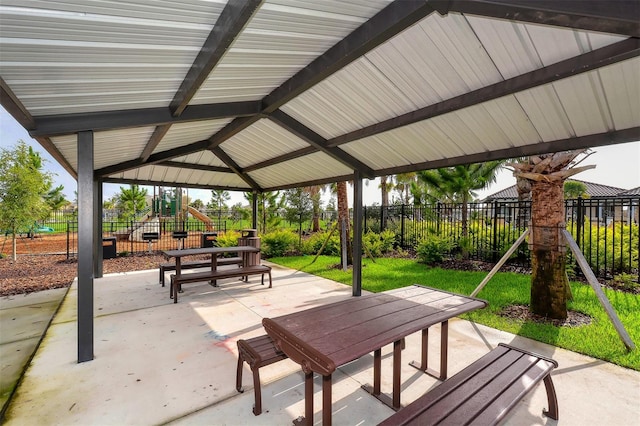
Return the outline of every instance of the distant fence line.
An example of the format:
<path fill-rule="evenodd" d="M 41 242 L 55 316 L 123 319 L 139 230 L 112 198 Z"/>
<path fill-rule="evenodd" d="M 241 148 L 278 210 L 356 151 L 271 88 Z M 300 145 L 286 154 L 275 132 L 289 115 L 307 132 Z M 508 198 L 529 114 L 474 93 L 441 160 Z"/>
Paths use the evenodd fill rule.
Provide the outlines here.
<path fill-rule="evenodd" d="M 531 213 L 530 202 L 506 201 L 495 201 L 488 203 L 468 203 L 468 238 L 462 239 L 462 205 L 457 203 L 441 203 L 425 206 L 400 205 L 364 207 L 363 227 L 365 232 L 379 232 L 391 229 L 396 235 L 396 247 L 412 251 L 420 241 L 433 235 L 449 238 L 458 247 L 448 254 L 454 257 L 463 244 L 472 259 L 496 263 L 528 226 Z M 609 278 L 621 272 L 638 274 L 638 254 L 640 250 L 640 197 L 573 199 L 565 201 L 567 228 L 573 236 L 595 273 L 602 278 Z M 179 230 L 187 231 L 187 238 L 183 241 L 163 237 L 153 245 L 154 250 L 174 249 L 179 244 L 189 247 L 201 246 L 201 234 L 211 231 L 211 226 L 217 232 L 247 228 L 249 222 L 238 209 L 224 210 L 209 210 L 201 211 L 211 219 L 210 224 L 192 219 L 180 221 L 168 217 L 160 221 L 158 231 L 164 236 Z M 103 213 L 103 236 L 108 237 L 118 236 L 118 252 L 126 251 L 133 253 L 147 251 L 147 246 L 139 243 L 133 238 L 125 239 L 123 235 L 145 226 L 149 226 L 147 222 L 119 220 L 120 212 L 106 209 Z M 74 257 L 77 245 L 77 217 L 72 210 L 54 212 L 44 225 L 67 233 L 67 253 L 69 257 Z M 510 259 L 510 263 L 529 265 L 530 256 L 527 244 L 522 244 Z M 337 214 L 333 209 L 321 212 L 321 218 L 326 224 L 335 220 Z M 310 222 L 306 221 L 303 229 L 308 230 Z"/>

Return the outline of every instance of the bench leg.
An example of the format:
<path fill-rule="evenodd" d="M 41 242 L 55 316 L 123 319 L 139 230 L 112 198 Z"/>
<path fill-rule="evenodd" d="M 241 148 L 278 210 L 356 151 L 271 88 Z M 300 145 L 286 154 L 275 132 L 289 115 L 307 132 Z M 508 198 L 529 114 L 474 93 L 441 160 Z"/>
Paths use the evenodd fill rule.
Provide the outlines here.
<path fill-rule="evenodd" d="M 259 368 L 252 368 L 253 376 L 254 388 L 254 392 L 255 404 L 253 410 L 253 415 L 260 415 L 262 411 L 261 388 L 259 372 Z"/>
<path fill-rule="evenodd" d="M 558 406 L 557 397 L 550 373 L 544 379 L 548 402 L 549 410 L 543 410 L 543 414 L 555 420 L 558 420 Z"/>
<path fill-rule="evenodd" d="M 242 380 L 243 368 L 244 358 L 241 352 L 239 352 L 238 357 L 237 371 L 236 378 L 236 390 L 241 393 L 245 392 L 242 386 Z"/>
<path fill-rule="evenodd" d="M 174 304 L 178 302 L 178 299 L 179 285 L 176 280 L 172 276 L 172 283 L 171 283 L 173 291 L 173 298 Z"/>

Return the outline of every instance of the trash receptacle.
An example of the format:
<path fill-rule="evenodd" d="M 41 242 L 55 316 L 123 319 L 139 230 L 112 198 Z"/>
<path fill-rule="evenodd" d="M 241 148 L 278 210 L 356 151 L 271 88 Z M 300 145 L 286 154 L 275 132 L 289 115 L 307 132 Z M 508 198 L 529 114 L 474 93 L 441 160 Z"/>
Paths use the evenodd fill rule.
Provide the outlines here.
<path fill-rule="evenodd" d="M 253 229 L 247 229 L 241 231 L 241 236 L 238 240 L 238 246 L 251 246 L 260 249 L 261 244 L 260 239 L 257 235 L 257 230 Z M 252 266 L 259 265 L 261 260 L 260 252 L 259 251 L 255 253 L 242 253 L 243 262 L 243 266 Z"/>
<path fill-rule="evenodd" d="M 217 241 L 217 232 L 203 232 L 201 238 L 201 247 L 203 248 L 212 247 L 216 247 L 218 246 Z"/>
<path fill-rule="evenodd" d="M 107 259 L 116 258 L 117 254 L 116 245 L 116 237 L 106 237 L 102 239 L 103 253 L 103 259 Z"/>

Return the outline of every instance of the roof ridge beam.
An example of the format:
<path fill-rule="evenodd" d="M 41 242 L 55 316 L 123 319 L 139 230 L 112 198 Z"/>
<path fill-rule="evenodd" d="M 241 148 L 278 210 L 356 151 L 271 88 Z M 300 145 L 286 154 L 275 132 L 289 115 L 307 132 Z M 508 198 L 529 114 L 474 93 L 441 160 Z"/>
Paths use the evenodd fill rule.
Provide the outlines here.
<path fill-rule="evenodd" d="M 54 136 L 71 134 L 86 130 L 103 131 L 134 127 L 159 126 L 163 125 L 251 115 L 258 114 L 261 109 L 261 101 L 243 101 L 238 102 L 192 105 L 187 107 L 179 117 L 174 117 L 168 107 L 149 108 L 101 112 L 65 114 L 42 116 L 35 118 L 35 126 L 28 132 L 32 137 L 45 136 Z M 5 98 L 3 93 L 2 99 L 4 107 Z"/>
<path fill-rule="evenodd" d="M 307 146 L 307 147 L 278 156 L 246 167 L 243 170 L 248 173 L 256 170 L 272 166 L 282 162 L 288 161 L 297 158 L 310 154 L 314 153 L 318 151 L 315 147 L 311 146 Z"/>
<path fill-rule="evenodd" d="M 339 148 L 327 146 L 327 140 L 289 115 L 278 109 L 269 115 L 270 119 L 283 128 L 301 138 L 319 151 L 323 152 L 355 171 L 359 171 L 364 176 L 368 178 L 373 178 L 375 173 L 370 167 Z"/>
<path fill-rule="evenodd" d="M 452 12 L 502 19 L 534 23 L 559 27 L 566 27 L 581 30 L 617 34 L 633 37 L 640 37 L 640 3 L 636 1 L 617 1 L 613 0 L 597 1 L 501 0 L 430 0 L 429 3 L 442 15 Z"/>
<path fill-rule="evenodd" d="M 581 136 L 547 142 L 542 142 L 492 151 L 487 151 L 474 154 L 448 158 L 378 170 L 378 176 L 389 175 L 424 170 L 434 169 L 489 161 L 531 156 L 540 154 L 590 148 L 602 146 L 632 142 L 640 140 L 640 126 L 626 129 L 604 133 Z"/>
<path fill-rule="evenodd" d="M 229 0 L 222 11 L 197 56 L 170 104 L 169 108 L 174 116 L 180 115 L 212 71 L 220 61 L 264 0 Z"/>
<path fill-rule="evenodd" d="M 190 163 L 184 163 L 176 161 L 164 161 L 155 164 L 155 165 L 162 166 L 178 168 L 193 170 L 198 170 L 210 172 L 229 173 L 234 173 L 231 169 L 223 167 L 217 166 L 213 166 L 205 165 Z"/>
<path fill-rule="evenodd" d="M 411 112 L 379 122 L 328 140 L 328 146 L 337 146 L 367 137 L 376 135 L 391 130 L 492 100 L 590 71 L 628 59 L 640 56 L 640 39 L 630 38 L 551 65 L 487 86 L 475 90 Z"/>

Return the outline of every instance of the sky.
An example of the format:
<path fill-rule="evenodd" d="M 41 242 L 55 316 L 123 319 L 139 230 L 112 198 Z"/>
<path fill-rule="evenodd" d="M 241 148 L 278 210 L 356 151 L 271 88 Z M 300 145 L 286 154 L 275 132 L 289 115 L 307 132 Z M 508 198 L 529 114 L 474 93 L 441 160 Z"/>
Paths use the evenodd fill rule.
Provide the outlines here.
<path fill-rule="evenodd" d="M 584 171 L 574 176 L 575 179 L 625 189 L 630 189 L 640 186 L 640 142 L 629 143 L 592 148 L 593 153 L 582 165 L 596 165 L 595 169 Z M 66 198 L 72 202 L 75 198 L 76 182 L 62 166 L 54 159 L 46 151 L 37 141 L 31 138 L 26 130 L 20 126 L 10 114 L 0 107 L 0 148 L 9 149 L 16 145 L 18 140 L 22 140 L 36 149 L 46 161 L 47 170 L 54 173 L 55 186 L 63 185 Z M 510 171 L 504 170 L 498 173 L 496 182 L 485 189 L 477 192 L 480 199 L 515 184 L 515 179 Z M 381 200 L 379 185 L 379 178 L 371 181 L 366 180 L 363 189 L 363 199 L 364 205 L 380 204 Z M 203 190 L 189 189 L 188 194 L 191 200 L 201 199 L 205 204 L 211 200 L 211 190 Z M 103 190 L 104 199 L 108 199 L 118 192 L 121 185 L 115 184 L 105 184 Z M 243 193 L 231 191 L 229 205 L 238 203 L 247 204 Z M 323 194 L 325 204 L 330 199 L 330 194 Z M 349 190 L 349 204 L 352 205 L 352 190 Z M 149 194 L 153 194 L 153 187 L 148 187 Z M 391 192 L 390 200 L 396 195 Z"/>

